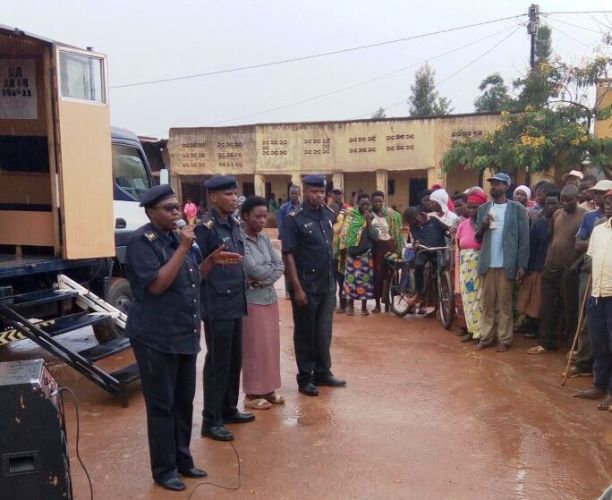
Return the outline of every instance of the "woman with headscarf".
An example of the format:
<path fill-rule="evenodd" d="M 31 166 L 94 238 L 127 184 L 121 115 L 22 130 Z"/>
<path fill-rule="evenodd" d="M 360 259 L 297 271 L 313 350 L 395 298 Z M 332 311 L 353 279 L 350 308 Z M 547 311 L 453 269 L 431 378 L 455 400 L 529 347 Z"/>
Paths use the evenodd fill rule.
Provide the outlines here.
<path fill-rule="evenodd" d="M 449 200 L 448 193 L 443 189 L 437 189 L 431 193 L 430 198 L 434 211 L 434 215 L 442 222 L 452 230 L 456 228 L 460 221 L 458 216 L 454 212 L 450 211 L 448 206 Z"/>
<path fill-rule="evenodd" d="M 374 283 L 372 254 L 373 240 L 375 236 L 371 228 L 370 203 L 369 193 L 360 193 L 357 197 L 357 206 L 350 209 L 347 213 L 338 238 L 338 253 L 346 259 L 340 259 L 344 264 L 344 273 L 343 296 L 349 300 L 347 311 L 348 315 L 354 315 L 354 300 L 362 300 L 361 315 L 368 315 L 367 306 L 367 300 L 374 298 Z"/>
<path fill-rule="evenodd" d="M 383 285 L 385 280 L 389 274 L 389 269 L 385 262 L 384 258 L 387 253 L 395 253 L 401 256 L 405 242 L 401 230 L 402 228 L 401 217 L 399 213 L 392 209 L 384 206 L 384 193 L 380 191 L 376 191 L 372 193 L 371 200 L 373 212 L 371 226 L 375 233 L 372 255 L 374 266 L 374 275 L 375 285 L 374 296 L 376 303 L 375 309 L 371 312 L 378 313 L 381 311 L 380 301 L 383 294 Z M 386 311 L 389 312 L 389 304 L 386 304 Z"/>
<path fill-rule="evenodd" d="M 522 204 L 527 209 L 534 205 L 531 199 L 531 192 L 530 188 L 524 185 L 519 185 L 514 189 L 513 194 L 513 200 L 518 202 Z"/>
<path fill-rule="evenodd" d="M 451 212 L 456 213 L 454 202 L 453 200 L 449 198 L 447 205 L 448 208 Z M 433 192 L 437 190 L 444 190 L 444 188 L 442 184 L 438 183 L 432 185 L 431 190 Z"/>
<path fill-rule="evenodd" d="M 487 201 L 486 196 L 482 193 L 474 191 L 468 197 L 467 210 L 467 218 L 459 225 L 456 235 L 456 239 L 459 251 L 460 263 L 459 269 L 462 301 L 466 324 L 467 332 L 462 338 L 462 342 L 480 339 L 480 324 L 482 313 L 480 304 L 481 284 L 481 279 L 478 273 L 478 264 L 481 244 L 476 241 L 476 231 L 475 224 L 478 207 Z"/>

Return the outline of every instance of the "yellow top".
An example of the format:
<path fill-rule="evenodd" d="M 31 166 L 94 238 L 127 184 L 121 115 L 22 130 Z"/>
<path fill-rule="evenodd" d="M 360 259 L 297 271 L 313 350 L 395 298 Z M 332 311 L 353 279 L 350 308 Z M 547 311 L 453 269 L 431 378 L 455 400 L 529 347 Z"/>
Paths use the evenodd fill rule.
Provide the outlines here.
<path fill-rule="evenodd" d="M 612 219 L 595 227 L 591 235 L 587 253 L 592 259 L 592 290 L 591 295 L 594 297 L 612 297 Z"/>

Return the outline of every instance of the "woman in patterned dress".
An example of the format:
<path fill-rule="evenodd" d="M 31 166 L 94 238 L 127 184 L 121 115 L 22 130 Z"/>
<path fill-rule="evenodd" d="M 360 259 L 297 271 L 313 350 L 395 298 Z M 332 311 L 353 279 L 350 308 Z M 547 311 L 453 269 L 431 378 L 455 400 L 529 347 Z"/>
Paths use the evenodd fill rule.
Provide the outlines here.
<path fill-rule="evenodd" d="M 480 252 L 480 245 L 475 238 L 475 223 L 478 207 L 488 200 L 483 193 L 474 192 L 468 196 L 466 220 L 460 223 L 456 235 L 456 239 L 460 254 L 460 264 L 459 268 L 462 300 L 467 329 L 467 333 L 462 338 L 462 342 L 480 339 L 480 322 L 482 314 L 480 303 L 481 285 L 481 279 L 478 273 L 478 263 Z"/>
<path fill-rule="evenodd" d="M 349 210 L 344 221 L 338 240 L 338 250 L 345 259 L 341 259 L 344 263 L 344 276 L 343 295 L 349 300 L 347 314 L 354 315 L 354 300 L 360 300 L 362 304 L 361 315 L 368 315 L 367 300 L 374 298 L 374 283 L 372 253 L 374 235 L 370 223 L 371 219 L 370 210 L 370 196 L 366 193 L 360 193 L 357 198 L 357 206 Z"/>

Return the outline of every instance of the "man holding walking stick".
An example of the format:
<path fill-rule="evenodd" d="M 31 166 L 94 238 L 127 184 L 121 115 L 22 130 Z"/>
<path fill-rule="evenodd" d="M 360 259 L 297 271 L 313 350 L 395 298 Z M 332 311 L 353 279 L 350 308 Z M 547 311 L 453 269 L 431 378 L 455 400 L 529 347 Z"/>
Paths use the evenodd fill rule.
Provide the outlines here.
<path fill-rule="evenodd" d="M 587 253 L 592 258 L 592 289 L 587 308 L 587 322 L 593 350 L 595 379 L 593 387 L 574 393 L 575 397 L 590 399 L 599 399 L 605 396 L 597 408 L 601 410 L 610 410 L 612 406 L 612 189 L 606 193 L 604 208 L 608 221 L 595 227 L 591 236 Z"/>

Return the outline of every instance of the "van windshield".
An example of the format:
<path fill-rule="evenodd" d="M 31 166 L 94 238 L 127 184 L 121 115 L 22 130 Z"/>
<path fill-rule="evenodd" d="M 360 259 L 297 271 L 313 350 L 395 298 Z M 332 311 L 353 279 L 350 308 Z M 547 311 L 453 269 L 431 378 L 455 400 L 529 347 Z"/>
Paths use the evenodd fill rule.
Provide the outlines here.
<path fill-rule="evenodd" d="M 121 145 L 113 145 L 112 149 L 113 153 L 113 170 L 115 182 L 118 187 L 136 201 L 140 201 L 143 195 L 151 186 L 150 180 L 144 162 L 138 149 L 133 147 Z"/>

